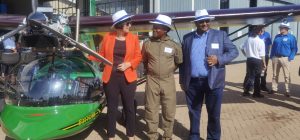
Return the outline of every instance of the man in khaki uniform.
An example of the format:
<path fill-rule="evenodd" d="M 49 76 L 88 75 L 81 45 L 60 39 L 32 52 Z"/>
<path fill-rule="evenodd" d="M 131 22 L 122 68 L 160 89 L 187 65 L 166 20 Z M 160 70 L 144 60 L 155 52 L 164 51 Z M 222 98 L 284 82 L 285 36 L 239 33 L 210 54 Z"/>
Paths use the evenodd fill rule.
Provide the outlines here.
<path fill-rule="evenodd" d="M 172 139 L 174 119 L 175 115 L 176 105 L 176 93 L 174 76 L 174 72 L 182 62 L 182 52 L 181 48 L 179 44 L 171 40 L 167 34 L 171 29 L 171 23 L 172 21 L 170 17 L 163 15 L 158 15 L 155 21 L 151 21 L 150 23 L 153 23 L 153 37 L 149 38 L 144 44 L 142 50 L 143 59 L 147 81 L 145 90 L 145 119 L 147 124 L 148 130 L 147 132 L 149 139 L 154 140 L 158 139 L 158 135 L 157 130 L 159 122 L 159 108 L 161 103 L 162 109 L 162 125 L 164 132 L 163 139 Z"/>

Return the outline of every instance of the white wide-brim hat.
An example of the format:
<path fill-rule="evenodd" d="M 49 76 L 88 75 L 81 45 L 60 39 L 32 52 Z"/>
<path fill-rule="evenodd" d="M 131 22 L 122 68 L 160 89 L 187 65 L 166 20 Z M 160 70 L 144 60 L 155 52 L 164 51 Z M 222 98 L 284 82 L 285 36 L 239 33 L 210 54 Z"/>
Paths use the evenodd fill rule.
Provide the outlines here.
<path fill-rule="evenodd" d="M 282 22 L 279 26 L 279 28 L 286 28 L 290 29 L 290 24 L 287 22 Z"/>
<path fill-rule="evenodd" d="M 160 14 L 159 14 L 154 21 L 150 21 L 150 23 L 154 24 L 158 24 L 166 26 L 171 29 L 172 29 L 172 19 L 168 16 Z"/>
<path fill-rule="evenodd" d="M 134 16 L 132 15 L 128 15 L 128 14 L 125 10 L 122 10 L 118 11 L 112 15 L 113 24 L 111 28 L 113 28 L 116 24 L 121 22 Z"/>
<path fill-rule="evenodd" d="M 195 20 L 192 21 L 196 22 L 194 21 L 208 20 L 213 20 L 216 18 L 214 17 L 209 15 L 206 9 L 202 9 L 204 10 L 199 10 L 195 11 Z"/>

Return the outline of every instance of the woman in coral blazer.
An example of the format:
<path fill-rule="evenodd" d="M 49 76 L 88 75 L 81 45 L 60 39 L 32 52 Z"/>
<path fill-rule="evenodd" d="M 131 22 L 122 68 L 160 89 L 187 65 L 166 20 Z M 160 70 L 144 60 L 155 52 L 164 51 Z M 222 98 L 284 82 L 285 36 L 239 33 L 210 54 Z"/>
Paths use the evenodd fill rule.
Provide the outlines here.
<path fill-rule="evenodd" d="M 108 114 L 108 122 L 107 131 L 109 139 L 113 140 L 115 136 L 117 111 L 119 95 L 121 95 L 123 105 L 125 113 L 126 121 L 126 134 L 130 140 L 134 139 L 135 125 L 135 120 L 134 97 L 136 88 L 136 84 L 137 76 L 136 69 L 140 63 L 142 57 L 141 55 L 138 37 L 135 35 L 129 32 L 131 25 L 131 17 L 123 10 L 117 12 L 112 16 L 113 20 L 112 28 L 116 31 L 108 33 L 104 36 L 99 54 L 101 55 L 113 63 L 113 66 L 105 65 L 102 79 L 104 83 L 104 89 L 106 96 L 107 100 Z M 88 57 L 92 60 L 98 60 L 93 57 Z"/>

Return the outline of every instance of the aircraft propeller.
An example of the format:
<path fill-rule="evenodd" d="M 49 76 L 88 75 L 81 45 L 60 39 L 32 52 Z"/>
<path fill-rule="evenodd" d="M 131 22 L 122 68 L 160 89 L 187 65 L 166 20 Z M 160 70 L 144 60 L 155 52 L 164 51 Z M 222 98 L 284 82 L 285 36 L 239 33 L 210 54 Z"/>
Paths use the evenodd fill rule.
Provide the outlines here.
<path fill-rule="evenodd" d="M 112 65 L 112 63 L 108 60 L 103 57 L 96 52 L 74 40 L 71 38 L 49 27 L 43 23 L 37 20 L 40 20 L 35 18 L 30 19 L 30 17 L 27 21 L 29 22 L 25 25 L 22 25 L 17 28 L 16 29 L 9 32 L 0 37 L 0 43 L 4 41 L 6 39 L 18 33 L 18 32 L 23 30 L 29 27 L 43 29 L 41 28 L 46 29 L 52 33 L 65 40 L 66 40 L 72 45 L 86 53 L 93 56 L 98 59 L 102 61 L 104 63 L 110 65 Z"/>

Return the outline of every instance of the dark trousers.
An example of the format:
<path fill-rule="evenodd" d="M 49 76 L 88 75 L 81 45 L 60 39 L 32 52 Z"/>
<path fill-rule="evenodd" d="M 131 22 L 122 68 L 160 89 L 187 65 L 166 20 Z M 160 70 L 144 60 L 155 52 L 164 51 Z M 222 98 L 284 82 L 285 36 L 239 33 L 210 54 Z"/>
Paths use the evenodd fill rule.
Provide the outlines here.
<path fill-rule="evenodd" d="M 267 54 L 265 57 L 266 70 L 265 68 L 264 76 L 261 76 L 261 82 L 260 87 L 262 88 L 266 88 L 266 82 L 267 72 L 267 68 L 269 60 L 269 56 Z"/>
<path fill-rule="evenodd" d="M 208 115 L 207 136 L 207 140 L 219 140 L 221 136 L 221 128 L 220 121 L 221 105 L 223 92 L 223 88 L 220 88 L 211 90 L 209 87 L 207 78 L 203 79 L 197 78 L 192 78 L 190 82 L 190 84 L 187 91 L 186 92 L 186 97 L 187 105 L 189 110 L 190 128 L 190 133 L 189 140 L 200 140 L 200 121 L 201 111 L 204 98 Z"/>
<path fill-rule="evenodd" d="M 251 58 L 247 58 L 246 65 L 247 69 L 246 70 L 246 76 L 244 82 L 244 92 L 247 93 L 248 93 L 253 86 L 254 84 L 254 95 L 260 94 L 260 82 L 262 67 L 262 61 L 261 59 Z"/>
<path fill-rule="evenodd" d="M 107 100 L 107 108 L 108 124 L 107 129 L 108 137 L 114 137 L 116 132 L 116 122 L 118 111 L 119 95 L 121 95 L 122 102 L 126 120 L 125 119 L 126 125 L 125 123 L 126 131 L 126 135 L 130 137 L 134 136 L 135 128 L 135 119 L 136 115 L 134 105 L 134 99 L 136 88 L 136 81 L 131 83 L 128 83 L 123 72 L 112 72 L 109 82 L 106 84 L 104 84 L 104 89 Z"/>

